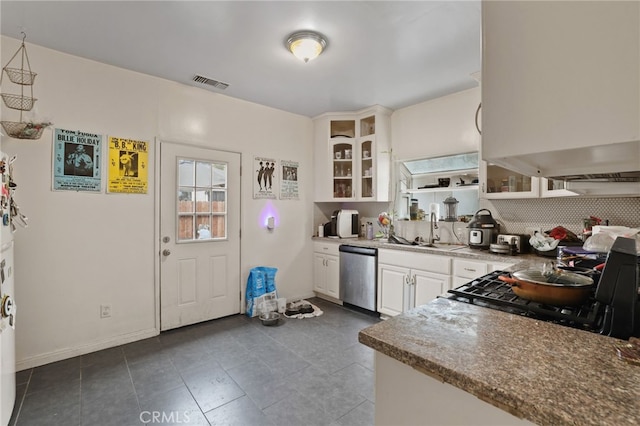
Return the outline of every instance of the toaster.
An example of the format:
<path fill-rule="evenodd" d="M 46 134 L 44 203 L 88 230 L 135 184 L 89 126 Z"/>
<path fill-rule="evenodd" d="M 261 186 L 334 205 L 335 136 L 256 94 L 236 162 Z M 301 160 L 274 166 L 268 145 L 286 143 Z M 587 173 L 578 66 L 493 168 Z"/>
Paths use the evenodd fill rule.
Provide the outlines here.
<path fill-rule="evenodd" d="M 497 237 L 497 244 L 505 244 L 509 245 L 513 248 L 515 248 L 515 252 L 519 254 L 526 253 L 530 252 L 530 246 L 529 242 L 530 236 L 517 234 L 513 235 L 505 234 L 499 234 Z"/>

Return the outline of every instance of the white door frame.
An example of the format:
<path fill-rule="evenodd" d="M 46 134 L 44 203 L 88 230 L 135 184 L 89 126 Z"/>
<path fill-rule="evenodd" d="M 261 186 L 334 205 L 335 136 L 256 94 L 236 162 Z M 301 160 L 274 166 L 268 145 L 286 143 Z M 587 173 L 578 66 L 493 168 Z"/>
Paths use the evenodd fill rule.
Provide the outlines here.
<path fill-rule="evenodd" d="M 226 149 L 222 149 L 202 144 L 187 142 L 181 142 L 170 139 L 156 137 L 154 151 L 155 168 L 154 179 L 154 285 L 155 327 L 156 335 L 160 334 L 161 328 L 160 280 L 161 240 L 162 236 L 160 227 L 161 223 L 160 218 L 161 214 L 160 209 L 161 189 L 160 185 L 161 159 L 161 143 L 167 143 L 189 147 L 193 147 L 237 154 L 240 156 L 240 184 L 238 189 L 240 200 L 240 227 L 239 274 L 240 279 L 242 279 L 242 235 L 241 231 L 243 222 L 242 217 L 242 153 L 238 151 L 233 151 Z M 243 300 L 244 293 L 241 280 L 240 285 L 241 294 L 240 307 L 240 314 L 245 312 Z"/>

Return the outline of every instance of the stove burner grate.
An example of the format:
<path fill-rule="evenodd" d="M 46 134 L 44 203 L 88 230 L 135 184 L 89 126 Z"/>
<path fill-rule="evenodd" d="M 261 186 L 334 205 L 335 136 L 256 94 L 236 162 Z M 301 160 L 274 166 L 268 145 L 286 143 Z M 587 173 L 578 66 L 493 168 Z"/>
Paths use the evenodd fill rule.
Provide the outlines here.
<path fill-rule="evenodd" d="M 510 286 L 497 278 L 501 275 L 509 275 L 502 271 L 495 271 L 448 291 L 453 295 L 449 298 L 462 302 L 504 311 L 546 321 L 554 322 L 562 325 L 594 331 L 600 330 L 602 324 L 603 308 L 593 295 L 582 306 L 554 306 L 527 300 L 517 296 L 512 290 Z"/>

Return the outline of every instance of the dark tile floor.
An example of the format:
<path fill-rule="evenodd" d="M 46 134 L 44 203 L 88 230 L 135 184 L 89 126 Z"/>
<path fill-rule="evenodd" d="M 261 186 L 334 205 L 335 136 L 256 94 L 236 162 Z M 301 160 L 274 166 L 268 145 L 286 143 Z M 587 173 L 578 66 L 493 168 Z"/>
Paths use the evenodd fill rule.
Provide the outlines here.
<path fill-rule="evenodd" d="M 285 319 L 280 326 L 264 327 L 258 319 L 238 315 L 166 332 L 157 337 L 18 372 L 16 405 L 10 425 L 118 426 L 163 425 L 373 425 L 374 419 L 373 350 L 357 342 L 358 331 L 379 320 L 319 299 L 311 299 L 325 313 L 320 317 L 306 319 Z"/>

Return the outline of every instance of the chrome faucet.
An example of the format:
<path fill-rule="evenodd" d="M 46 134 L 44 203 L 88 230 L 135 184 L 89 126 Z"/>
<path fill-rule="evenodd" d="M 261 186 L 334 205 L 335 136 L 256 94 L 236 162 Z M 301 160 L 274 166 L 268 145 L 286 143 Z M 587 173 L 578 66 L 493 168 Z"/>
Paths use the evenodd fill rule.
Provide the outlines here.
<path fill-rule="evenodd" d="M 436 233 L 434 237 L 434 229 L 438 229 L 437 220 L 437 218 L 435 212 L 431 212 L 430 217 L 430 224 L 429 241 L 429 245 L 434 245 L 435 241 L 439 241 L 440 238 Z"/>

